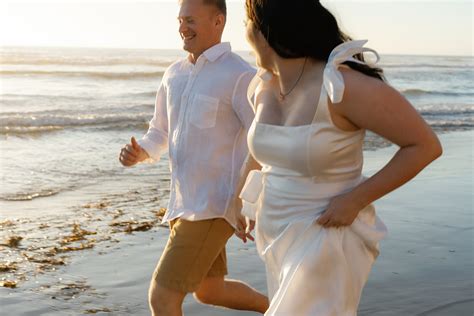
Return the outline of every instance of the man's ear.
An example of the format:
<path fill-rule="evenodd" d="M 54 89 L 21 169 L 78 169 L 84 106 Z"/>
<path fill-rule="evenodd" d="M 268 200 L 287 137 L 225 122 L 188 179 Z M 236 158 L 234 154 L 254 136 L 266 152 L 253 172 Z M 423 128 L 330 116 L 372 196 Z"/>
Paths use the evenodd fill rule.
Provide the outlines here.
<path fill-rule="evenodd" d="M 226 19 L 224 15 L 225 14 L 219 13 L 218 13 L 215 21 L 215 25 L 218 26 L 224 26 L 225 24 Z"/>

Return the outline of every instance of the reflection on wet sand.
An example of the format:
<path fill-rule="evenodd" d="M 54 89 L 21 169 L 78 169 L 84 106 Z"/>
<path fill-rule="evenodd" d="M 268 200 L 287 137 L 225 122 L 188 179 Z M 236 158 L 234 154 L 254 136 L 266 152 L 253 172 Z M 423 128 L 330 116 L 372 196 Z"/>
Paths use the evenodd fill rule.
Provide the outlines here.
<path fill-rule="evenodd" d="M 112 195 L 101 200 L 78 206 L 74 212 L 56 216 L 45 216 L 38 220 L 18 219 L 10 219 L 0 222 L 0 286 L 11 288 L 21 287 L 23 283 L 29 281 L 32 277 L 52 271 L 56 271 L 61 266 L 65 265 L 74 260 L 74 252 L 89 251 L 95 251 L 101 254 L 110 247 L 110 243 L 120 243 L 120 234 L 131 234 L 135 232 L 144 232 L 158 226 L 167 226 L 160 223 L 166 208 L 156 208 L 157 198 L 151 196 L 157 191 L 153 187 L 139 192 L 135 190 L 122 195 Z M 82 286 L 78 283 L 62 284 L 59 288 L 61 293 L 80 291 L 88 291 L 87 286 Z M 51 289 L 55 284 L 42 284 L 40 289 Z M 94 250 L 99 244 L 103 245 L 100 250 Z"/>

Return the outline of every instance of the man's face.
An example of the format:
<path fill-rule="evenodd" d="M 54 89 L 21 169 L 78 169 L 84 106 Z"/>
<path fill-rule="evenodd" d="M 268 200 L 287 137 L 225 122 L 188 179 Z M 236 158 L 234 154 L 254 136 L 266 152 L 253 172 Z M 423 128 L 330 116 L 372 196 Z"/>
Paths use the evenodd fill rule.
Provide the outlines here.
<path fill-rule="evenodd" d="M 179 32 L 183 42 L 183 49 L 196 56 L 196 57 L 209 48 L 220 42 L 223 26 L 224 17 L 213 5 L 207 5 L 202 3 L 203 0 L 183 0 L 181 3 L 178 17 L 179 25 Z"/>

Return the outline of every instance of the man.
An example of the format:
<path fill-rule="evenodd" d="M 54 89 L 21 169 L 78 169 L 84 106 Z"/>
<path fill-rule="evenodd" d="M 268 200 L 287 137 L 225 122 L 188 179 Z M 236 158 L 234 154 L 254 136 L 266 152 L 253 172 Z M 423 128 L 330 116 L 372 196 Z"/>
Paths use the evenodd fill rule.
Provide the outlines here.
<path fill-rule="evenodd" d="M 229 43 L 220 43 L 226 19 L 226 0 L 184 0 L 180 3 L 179 22 L 179 31 L 185 50 L 190 53 L 188 57 L 173 64 L 166 71 L 157 94 L 154 117 L 145 136 L 138 142 L 132 137 L 131 143 L 121 150 L 120 161 L 125 166 L 130 166 L 147 159 L 159 160 L 161 154 L 168 148 L 171 171 L 171 190 L 168 210 L 163 220 L 170 222 L 170 237 L 152 278 L 149 294 L 149 302 L 153 315 L 182 315 L 182 303 L 187 293 L 194 293 L 195 298 L 204 303 L 242 310 L 250 310 L 264 313 L 268 306 L 268 299 L 242 282 L 223 278 L 227 273 L 225 246 L 227 241 L 238 228 L 237 235 L 245 241 L 252 236 L 242 231 L 241 216 L 234 199 L 241 166 L 247 154 L 246 133 L 253 119 L 253 112 L 246 95 L 248 85 L 255 73 L 252 67 L 231 51 Z"/>

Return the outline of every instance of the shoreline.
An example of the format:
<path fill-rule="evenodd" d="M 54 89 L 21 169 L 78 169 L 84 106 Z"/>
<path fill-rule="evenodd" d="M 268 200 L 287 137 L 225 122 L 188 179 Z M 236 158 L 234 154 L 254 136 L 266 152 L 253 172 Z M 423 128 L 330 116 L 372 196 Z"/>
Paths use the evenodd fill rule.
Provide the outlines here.
<path fill-rule="evenodd" d="M 54 197 L 56 201 L 38 217 L 28 215 L 29 219 L 19 219 L 15 225 L 3 228 L 12 233 L 22 231 L 26 238 L 19 243 L 21 252 L 43 239 L 44 244 L 52 245 L 70 234 L 76 220 L 82 230 L 97 234 L 81 236 L 86 239 L 97 239 L 93 248 L 62 253 L 65 257 L 66 265 L 54 265 L 44 271 L 24 275 L 28 280 L 19 283 L 16 289 L 0 288 L 0 304 L 4 312 L 13 315 L 61 314 L 71 310 L 77 313 L 99 313 L 148 315 L 148 308 L 146 300 L 149 278 L 165 244 L 168 234 L 167 228 L 158 225 L 159 214 L 149 210 L 158 211 L 167 198 L 166 188 L 158 188 L 156 176 L 144 188 L 130 187 L 130 182 L 111 184 L 123 194 L 114 191 L 106 198 L 98 196 L 94 185 L 81 193 Z M 457 315 L 474 310 L 474 293 L 472 267 L 474 263 L 472 243 L 474 230 L 472 214 L 472 163 L 474 131 L 439 134 L 445 153 L 411 182 L 375 203 L 379 215 L 389 228 L 389 236 L 381 244 L 381 254 L 375 265 L 363 294 L 359 311 L 360 316 L 417 315 Z M 266 288 L 264 267 L 257 254 L 253 243 L 245 244 L 232 237 L 227 248 L 230 278 L 242 279 L 263 292 Z M 397 148 L 392 147 L 365 151 L 364 175 L 370 175 L 387 162 Z M 189 295 L 184 302 L 184 313 L 191 315 L 258 315 L 255 313 L 230 311 L 200 305 Z M 52 228 L 44 242 L 44 231 L 38 230 L 40 224 L 47 224 Z M 132 230 L 145 222 L 154 222 L 146 231 Z M 0 222 L 13 218 L 0 209 Z M 122 226 L 109 226 L 115 222 L 130 221 L 136 221 Z M 48 208 L 48 199 L 39 200 L 38 205 Z M 35 263 L 26 262 L 23 269 L 34 268 Z M 127 227 L 133 228 L 129 233 Z"/>

